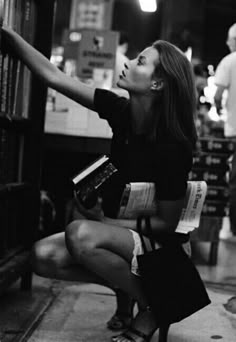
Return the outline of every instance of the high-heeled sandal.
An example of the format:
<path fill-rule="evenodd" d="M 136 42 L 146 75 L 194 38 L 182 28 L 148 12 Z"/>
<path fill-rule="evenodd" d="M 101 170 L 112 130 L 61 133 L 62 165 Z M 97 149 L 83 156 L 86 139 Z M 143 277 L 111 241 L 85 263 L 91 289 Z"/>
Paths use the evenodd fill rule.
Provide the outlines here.
<path fill-rule="evenodd" d="M 121 337 L 122 339 L 126 338 L 126 342 L 136 342 L 135 335 L 136 337 L 140 337 L 142 338 L 142 342 L 149 342 L 151 339 L 153 335 L 158 328 L 157 326 L 153 331 L 152 331 L 148 334 L 146 334 L 139 330 L 131 326 L 127 330 L 120 334 L 116 336 L 112 337 L 112 342 L 119 342 Z M 168 331 L 170 326 L 170 324 L 164 324 L 159 327 L 159 337 L 158 342 L 167 342 L 168 335 Z M 144 309 L 145 310 L 140 310 L 141 312 L 144 311 L 151 312 L 151 308 L 149 306 Z"/>
<path fill-rule="evenodd" d="M 149 342 L 151 339 L 155 331 L 148 335 L 138 330 L 133 328 L 129 328 L 128 330 L 119 335 L 112 337 L 112 342 L 118 342 L 120 337 L 125 338 L 127 342 L 136 342 L 135 337 L 136 336 L 139 337 L 143 338 L 142 342 Z M 169 324 L 161 326 L 160 325 L 159 332 L 158 342 L 167 342 L 168 335 L 168 331 L 170 326 Z M 132 335 L 136 335 L 135 336 L 130 336 L 129 333 L 132 333 Z"/>
<path fill-rule="evenodd" d="M 134 306 L 135 306 L 135 301 L 133 298 L 130 302 L 128 310 L 129 312 L 125 311 L 127 312 L 118 311 L 120 310 L 118 308 L 115 313 L 110 319 L 107 323 L 107 328 L 113 331 L 118 331 L 127 329 L 131 324 L 132 323 Z"/>
<path fill-rule="evenodd" d="M 115 313 L 110 319 L 107 323 L 107 328 L 113 331 L 117 331 L 127 329 L 131 324 L 133 316 L 132 314 L 123 314 Z"/>
<path fill-rule="evenodd" d="M 119 335 L 112 337 L 112 342 L 119 342 L 120 340 L 120 338 L 126 338 L 124 339 L 128 342 L 136 342 L 136 341 L 135 337 L 142 338 L 142 342 L 148 342 L 150 341 L 153 334 L 147 335 L 142 332 L 138 330 L 133 328 L 129 328 L 128 330 Z M 132 333 L 132 337 L 131 335 Z"/>

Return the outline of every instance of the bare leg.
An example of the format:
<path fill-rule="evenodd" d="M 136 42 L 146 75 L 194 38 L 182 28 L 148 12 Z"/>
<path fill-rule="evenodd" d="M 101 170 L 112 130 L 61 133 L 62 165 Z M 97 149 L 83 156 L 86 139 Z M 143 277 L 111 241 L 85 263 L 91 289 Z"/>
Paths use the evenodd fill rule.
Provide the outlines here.
<path fill-rule="evenodd" d="M 132 317 L 133 313 L 134 304 L 135 302 L 133 298 L 129 296 L 123 291 L 119 289 L 114 289 L 116 295 L 117 309 L 116 313 L 121 316 Z"/>
<path fill-rule="evenodd" d="M 133 315 L 133 310 L 135 302 L 133 298 L 132 298 L 127 294 L 123 291 L 118 288 L 113 288 L 116 298 L 116 308 L 115 312 L 112 316 L 107 323 L 107 327 L 111 330 L 117 331 L 128 327 L 132 321 Z M 89 219 L 84 216 L 80 212 L 74 199 L 68 203 L 67 213 L 67 217 L 66 221 L 68 225 L 71 221 L 78 220 Z"/>
<path fill-rule="evenodd" d="M 33 248 L 32 257 L 34 272 L 43 277 L 52 278 L 61 280 L 76 281 L 99 284 L 113 289 L 116 295 L 117 306 L 115 313 L 107 323 L 108 327 L 113 330 L 119 330 L 119 327 L 130 324 L 131 320 L 131 298 L 125 293 L 119 289 L 115 289 L 103 279 L 82 266 L 75 263 L 75 262 L 69 253 L 65 244 L 65 232 L 59 233 L 43 239 L 37 242 Z"/>
<path fill-rule="evenodd" d="M 107 323 L 107 327 L 111 330 L 115 331 L 119 331 L 125 329 L 130 326 L 131 323 L 133 318 L 133 314 L 135 302 L 135 300 L 124 292 L 123 290 L 118 289 L 114 289 L 114 290 L 116 297 L 116 311 L 108 321 Z"/>
<path fill-rule="evenodd" d="M 117 286 L 124 291 L 138 302 L 140 310 L 133 321 L 129 331 L 129 336 L 133 338 L 136 342 L 143 342 L 144 338 L 137 335 L 137 331 L 143 335 L 148 336 L 152 335 L 157 328 L 157 323 L 151 311 L 147 310 L 148 304 L 147 300 L 142 290 L 139 277 L 132 274 L 130 268 L 133 255 L 134 241 L 131 233 L 128 229 L 116 227 L 99 222 L 90 221 L 75 221 L 68 225 L 66 232 L 66 244 L 70 253 L 77 262 L 83 265 L 91 271 L 97 274 L 111 283 L 116 287 Z M 122 334 L 112 340 L 116 342 L 125 342 L 129 340 Z"/>
<path fill-rule="evenodd" d="M 67 226 L 66 233 L 66 244 L 70 253 L 75 261 L 106 280 L 114 286 L 123 290 L 128 294 L 137 300 L 142 307 L 146 308 L 147 302 L 142 290 L 139 278 L 130 272 L 130 266 L 133 255 L 134 242 L 131 232 L 127 229 L 109 225 L 103 223 L 86 220 L 74 221 Z"/>
<path fill-rule="evenodd" d="M 32 257 L 33 269 L 35 273 L 43 277 L 59 279 L 59 280 L 78 281 L 84 282 L 95 283 L 109 286 L 105 281 L 95 274 L 84 268 L 83 266 L 76 263 L 68 252 L 65 243 L 65 233 L 61 232 L 45 238 L 35 243 L 32 252 Z"/>

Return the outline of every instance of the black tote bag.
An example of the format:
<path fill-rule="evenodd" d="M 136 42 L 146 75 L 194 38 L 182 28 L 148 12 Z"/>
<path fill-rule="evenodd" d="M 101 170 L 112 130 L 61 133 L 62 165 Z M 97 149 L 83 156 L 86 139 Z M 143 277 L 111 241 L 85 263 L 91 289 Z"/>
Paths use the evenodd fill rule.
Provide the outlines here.
<path fill-rule="evenodd" d="M 202 280 L 195 266 L 189 257 L 185 252 L 181 244 L 172 242 L 158 249 L 154 250 L 154 241 L 149 218 L 143 217 L 139 217 L 137 221 L 137 228 L 141 238 L 144 250 L 144 254 L 137 257 L 139 269 L 141 277 L 141 282 L 148 301 L 158 323 L 163 324 L 169 324 L 181 321 L 211 303 Z M 148 232 L 153 251 L 147 251 L 141 230 L 142 220 L 145 220 L 145 226 Z"/>

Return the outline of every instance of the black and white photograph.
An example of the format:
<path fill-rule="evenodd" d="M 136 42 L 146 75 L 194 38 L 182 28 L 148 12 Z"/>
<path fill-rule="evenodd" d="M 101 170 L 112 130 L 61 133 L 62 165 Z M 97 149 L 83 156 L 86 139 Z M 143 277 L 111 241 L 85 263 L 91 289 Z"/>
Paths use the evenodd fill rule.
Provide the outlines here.
<path fill-rule="evenodd" d="M 0 342 L 186 342 L 236 342 L 236 0 L 0 0 Z"/>

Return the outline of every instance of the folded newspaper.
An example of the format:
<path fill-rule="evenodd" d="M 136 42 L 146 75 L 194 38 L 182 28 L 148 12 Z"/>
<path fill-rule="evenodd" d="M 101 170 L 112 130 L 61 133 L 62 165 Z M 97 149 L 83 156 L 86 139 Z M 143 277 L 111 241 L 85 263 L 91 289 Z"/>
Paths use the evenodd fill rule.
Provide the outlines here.
<path fill-rule="evenodd" d="M 155 215 L 158 204 L 155 199 L 155 183 L 147 183 L 137 182 L 127 184 L 122 196 L 119 214 L 118 213 L 118 218 L 124 218 L 129 219 L 136 218 L 138 214 L 142 213 L 150 215 Z M 185 202 L 178 225 L 176 231 L 177 232 L 186 234 L 199 227 L 201 213 L 206 195 L 207 191 L 207 185 L 205 181 L 189 181 L 187 187 Z"/>

